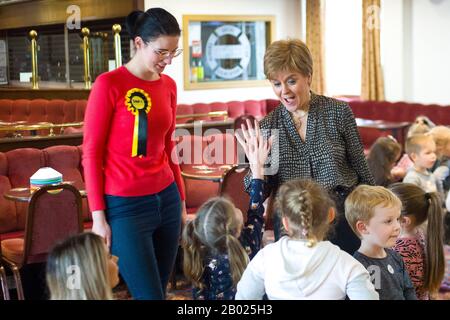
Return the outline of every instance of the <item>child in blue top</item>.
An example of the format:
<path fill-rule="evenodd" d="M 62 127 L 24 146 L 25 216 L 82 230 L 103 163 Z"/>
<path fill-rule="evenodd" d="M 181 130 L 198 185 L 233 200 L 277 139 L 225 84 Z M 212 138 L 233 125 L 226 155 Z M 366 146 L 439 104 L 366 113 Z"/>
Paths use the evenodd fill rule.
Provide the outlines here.
<path fill-rule="evenodd" d="M 193 284 L 193 298 L 197 300 L 230 300 L 235 298 L 236 286 L 249 261 L 260 250 L 264 224 L 263 213 L 264 164 L 270 151 L 270 141 L 265 141 L 260 132 L 259 127 L 256 122 L 254 128 L 247 119 L 248 130 L 243 130 L 244 139 L 237 135 L 237 139 L 242 146 L 249 161 L 253 177 L 251 184 L 250 204 L 245 225 L 242 216 L 242 212 L 238 209 L 227 199 L 220 197 L 211 199 L 202 205 L 197 213 L 196 218 L 188 223 L 183 233 L 184 265 L 184 272 L 186 276 Z"/>

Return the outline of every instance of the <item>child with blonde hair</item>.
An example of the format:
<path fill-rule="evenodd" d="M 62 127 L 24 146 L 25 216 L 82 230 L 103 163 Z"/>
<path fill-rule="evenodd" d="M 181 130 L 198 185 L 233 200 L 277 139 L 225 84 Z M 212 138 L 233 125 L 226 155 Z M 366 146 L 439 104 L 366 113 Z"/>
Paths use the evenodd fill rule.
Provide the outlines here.
<path fill-rule="evenodd" d="M 431 129 L 435 127 L 435 124 L 427 117 L 422 115 L 417 117 L 408 130 L 406 138 L 408 138 L 414 135 L 420 134 L 424 134 L 428 133 Z M 406 153 L 405 153 L 398 162 L 396 166 L 393 169 L 393 173 L 394 171 L 396 176 L 403 179 L 406 174 L 406 172 L 412 168 L 414 164 Z"/>
<path fill-rule="evenodd" d="M 410 169 L 403 180 L 406 183 L 412 183 L 417 185 L 427 192 L 439 192 L 443 198 L 443 192 L 442 185 L 430 170 L 436 162 L 436 145 L 431 135 L 427 134 L 421 134 L 417 135 L 414 135 L 408 138 L 406 142 L 406 152 L 415 165 Z"/>
<path fill-rule="evenodd" d="M 394 249 L 402 256 L 419 300 L 427 300 L 438 292 L 442 280 L 444 275 L 445 265 L 443 247 L 443 237 L 444 233 L 443 222 L 443 212 L 441 206 L 441 201 L 437 193 L 427 193 L 418 186 L 413 184 L 405 183 L 395 183 L 388 188 L 401 199 L 402 205 L 400 222 L 401 228 L 401 234 L 397 240 Z M 419 226 L 426 222 L 428 221 L 427 225 L 426 240 Z"/>
<path fill-rule="evenodd" d="M 445 126 L 436 126 L 430 130 L 430 134 L 433 138 L 436 145 L 436 153 L 437 159 L 435 164 L 432 169 L 435 175 L 438 180 L 442 181 L 444 191 L 448 192 L 450 188 L 450 173 L 449 175 L 450 167 L 450 128 Z M 447 209 L 450 210 L 450 205 L 447 205 Z"/>
<path fill-rule="evenodd" d="M 185 275 L 193 284 L 193 298 L 197 300 L 229 300 L 234 299 L 237 284 L 248 263 L 260 248 L 261 244 L 264 221 L 263 217 L 264 209 L 263 205 L 264 165 L 269 153 L 271 141 L 265 141 L 256 122 L 254 128 L 247 119 L 248 130 L 242 126 L 244 139 L 237 135 L 236 137 L 242 146 L 249 161 L 252 175 L 249 209 L 247 213 L 247 220 L 244 225 L 242 214 L 229 200 L 219 197 L 211 199 L 202 205 L 196 215 L 195 219 L 187 223 L 183 233 L 183 245 L 184 257 L 183 266 Z"/>
<path fill-rule="evenodd" d="M 54 247 L 48 257 L 46 269 L 46 278 L 51 300 L 109 300 L 113 299 L 112 290 L 119 282 L 119 272 L 117 264 L 118 258 L 110 255 L 103 238 L 93 233 L 85 232 L 68 238 Z"/>
<path fill-rule="evenodd" d="M 401 145 L 391 136 L 386 137 L 382 137 L 378 138 L 372 146 L 369 152 L 367 160 L 370 169 L 374 177 L 376 185 L 386 186 L 390 184 L 396 180 L 396 178 L 392 172 L 395 164 L 401 155 Z"/>
<path fill-rule="evenodd" d="M 378 295 L 370 281 L 370 276 L 363 266 L 350 255 L 332 243 L 324 240 L 335 216 L 335 205 L 325 190 L 318 184 L 310 180 L 297 179 L 284 183 L 280 188 L 276 202 L 280 213 L 282 222 L 288 235 L 284 236 L 279 240 L 261 249 L 249 264 L 237 286 L 236 299 L 262 299 L 265 292 L 269 299 L 327 299 L 342 300 L 347 296 L 351 299 L 378 299 Z"/>
<path fill-rule="evenodd" d="M 413 123 L 412 124 L 409 128 L 407 133 L 407 137 L 418 134 L 423 134 L 427 133 L 433 128 L 437 125 L 433 122 L 426 116 L 420 115 L 422 116 L 417 116 Z"/>
<path fill-rule="evenodd" d="M 380 300 L 417 300 L 416 295 L 404 263 L 400 255 L 391 249 L 395 244 L 400 232 L 400 226 L 399 222 L 401 207 L 401 202 L 396 195 L 384 187 L 378 186 L 359 185 L 348 197 L 345 202 L 345 215 L 350 226 L 355 233 L 361 240 L 361 246 L 353 256 L 369 270 L 376 289 L 379 294 Z"/>

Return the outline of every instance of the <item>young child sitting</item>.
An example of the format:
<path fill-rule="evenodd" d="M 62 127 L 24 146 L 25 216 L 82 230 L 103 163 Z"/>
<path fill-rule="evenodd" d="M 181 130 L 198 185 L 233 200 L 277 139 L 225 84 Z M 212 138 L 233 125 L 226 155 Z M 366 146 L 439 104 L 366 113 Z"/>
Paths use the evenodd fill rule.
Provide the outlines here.
<path fill-rule="evenodd" d="M 354 253 L 354 257 L 366 267 L 371 273 L 372 281 L 374 281 L 375 287 L 379 294 L 380 300 L 416 300 L 416 294 L 401 256 L 390 248 L 394 246 L 400 233 L 400 224 L 399 224 L 401 205 L 401 201 L 392 192 L 385 188 L 380 186 L 374 186 L 360 185 L 348 196 L 345 202 L 345 215 L 351 227 L 355 233 L 361 240 L 361 245 L 357 252 Z"/>
<path fill-rule="evenodd" d="M 400 217 L 401 233 L 395 244 L 394 250 L 398 252 L 403 258 L 411 280 L 415 288 L 417 298 L 421 300 L 428 300 L 430 296 L 434 296 L 438 291 L 444 275 L 445 266 L 443 248 L 443 212 L 441 206 L 441 201 L 437 193 L 427 193 L 417 186 L 413 184 L 405 183 L 396 183 L 389 186 L 389 189 L 398 196 L 402 203 L 401 218 Z M 419 226 L 428 221 L 427 225 L 426 240 Z"/>
<path fill-rule="evenodd" d="M 423 135 L 414 135 L 408 138 L 406 142 L 406 151 L 408 155 L 414 163 L 414 166 L 408 172 L 403 180 L 406 183 L 412 183 L 417 185 L 427 192 L 439 192 L 443 200 L 443 191 L 442 186 L 430 170 L 433 166 L 436 160 L 436 146 L 432 136 L 428 134 L 427 135 L 421 134 Z"/>
<path fill-rule="evenodd" d="M 269 299 L 327 299 L 342 300 L 347 296 L 351 299 L 368 299 L 378 300 L 378 295 L 370 281 L 370 275 L 359 262 L 331 242 L 324 240 L 335 216 L 334 204 L 324 189 L 316 183 L 310 180 L 302 180 L 298 179 L 287 182 L 282 185 L 278 193 L 277 206 L 281 215 L 283 225 L 288 235 L 260 250 L 249 264 L 237 286 L 236 299 L 262 299 L 265 292 Z"/>
<path fill-rule="evenodd" d="M 369 152 L 367 161 L 370 169 L 374 177 L 376 185 L 386 186 L 396 181 L 396 178 L 392 172 L 393 168 L 395 165 L 401 154 L 401 146 L 393 137 L 390 136 L 386 137 L 382 137 L 378 138 L 372 146 Z"/>
<path fill-rule="evenodd" d="M 87 232 L 70 237 L 54 247 L 48 257 L 47 263 L 46 278 L 51 300 L 109 300 L 113 299 L 112 290 L 119 282 L 119 272 L 117 264 L 118 258 L 109 254 L 103 238 L 93 233 Z"/>
<path fill-rule="evenodd" d="M 408 138 L 414 135 L 420 134 L 424 134 L 429 133 L 431 129 L 435 127 L 435 125 L 428 117 L 424 116 L 418 116 L 413 123 L 409 128 L 406 137 Z M 405 152 L 401 158 L 393 169 L 394 176 L 403 179 L 406 174 L 406 172 L 412 168 L 414 164 Z"/>
<path fill-rule="evenodd" d="M 436 145 L 436 152 L 437 160 L 435 164 L 432 169 L 435 175 L 438 180 L 442 181 L 444 191 L 448 192 L 450 188 L 450 173 L 449 175 L 450 167 L 450 128 L 445 126 L 437 126 L 430 130 L 430 134 L 433 138 Z"/>
<path fill-rule="evenodd" d="M 184 260 L 183 264 L 185 276 L 194 284 L 193 298 L 197 300 L 229 300 L 234 299 L 237 284 L 248 262 L 256 253 L 260 249 L 264 222 L 263 215 L 264 211 L 263 202 L 264 170 L 263 166 L 268 156 L 270 148 L 270 142 L 264 141 L 257 124 L 254 130 L 248 120 L 247 122 L 248 130 L 243 128 L 244 140 L 237 135 L 238 142 L 242 145 L 249 162 L 253 177 L 251 183 L 250 204 L 244 228 L 243 224 L 242 212 L 234 206 L 231 202 L 224 198 L 213 198 L 203 204 L 197 213 L 195 219 L 187 223 L 183 233 L 183 242 Z"/>

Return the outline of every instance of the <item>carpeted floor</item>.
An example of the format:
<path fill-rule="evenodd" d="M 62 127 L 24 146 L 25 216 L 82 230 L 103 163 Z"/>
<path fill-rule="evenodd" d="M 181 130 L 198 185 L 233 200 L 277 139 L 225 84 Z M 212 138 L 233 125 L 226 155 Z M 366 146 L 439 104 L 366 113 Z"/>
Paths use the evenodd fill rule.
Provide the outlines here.
<path fill-rule="evenodd" d="M 191 286 L 184 278 L 180 276 L 181 277 L 177 277 L 176 288 L 171 288 L 170 283 L 167 292 L 167 300 L 192 300 Z M 113 291 L 115 300 L 131 300 L 132 298 L 124 282 L 121 282 Z"/>
<path fill-rule="evenodd" d="M 191 286 L 186 280 L 181 277 L 177 279 L 177 283 L 176 288 L 172 289 L 169 284 L 169 288 L 167 292 L 167 300 L 192 300 Z M 115 299 L 120 300 L 128 300 L 132 299 L 124 283 L 122 283 L 114 289 L 114 295 Z M 450 292 L 441 292 L 436 298 L 436 300 L 450 300 Z"/>

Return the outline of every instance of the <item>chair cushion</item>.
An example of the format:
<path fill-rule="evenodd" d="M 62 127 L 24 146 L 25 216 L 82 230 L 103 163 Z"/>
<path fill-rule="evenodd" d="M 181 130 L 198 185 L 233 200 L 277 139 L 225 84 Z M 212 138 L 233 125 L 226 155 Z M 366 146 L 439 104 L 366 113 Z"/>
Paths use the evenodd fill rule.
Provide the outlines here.
<path fill-rule="evenodd" d="M 0 236 L 0 241 L 2 241 L 8 239 L 19 238 L 23 238 L 24 236 L 24 230 L 19 230 L 21 231 L 14 231 L 5 233 L 1 233 Z"/>
<path fill-rule="evenodd" d="M 24 239 L 18 238 L 13 239 L 2 240 L 1 243 L 1 249 L 3 257 L 4 257 L 11 261 L 20 266 L 21 265 L 23 261 L 24 247 Z"/>

